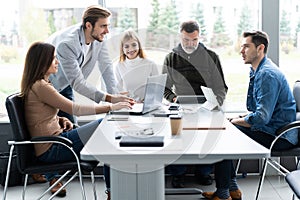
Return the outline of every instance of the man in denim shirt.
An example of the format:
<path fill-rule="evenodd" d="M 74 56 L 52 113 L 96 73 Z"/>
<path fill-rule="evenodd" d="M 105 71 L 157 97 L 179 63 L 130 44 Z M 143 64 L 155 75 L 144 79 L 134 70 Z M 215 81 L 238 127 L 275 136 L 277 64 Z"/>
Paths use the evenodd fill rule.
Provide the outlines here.
<path fill-rule="evenodd" d="M 296 106 L 295 101 L 288 83 L 284 75 L 274 63 L 266 56 L 269 41 L 267 33 L 257 31 L 253 32 L 243 32 L 243 40 L 241 48 L 241 53 L 245 64 L 251 64 L 250 75 L 250 79 L 247 96 L 247 108 L 250 113 L 246 115 L 231 119 L 231 122 L 244 133 L 259 143 L 268 148 L 269 148 L 276 135 L 277 130 L 290 122 L 295 121 L 296 113 Z M 291 130 L 281 137 L 275 144 L 273 148 L 278 150 L 291 148 L 298 143 L 298 137 L 297 130 Z"/>
<path fill-rule="evenodd" d="M 269 148 L 276 135 L 276 130 L 296 119 L 296 106 L 295 101 L 287 81 L 283 74 L 276 65 L 266 56 L 269 40 L 267 34 L 259 31 L 253 32 L 244 32 L 241 48 L 241 53 L 245 64 L 251 64 L 249 86 L 247 96 L 247 107 L 249 114 L 230 119 L 233 124 L 251 138 L 266 147 Z M 216 186 L 217 190 L 214 192 L 203 192 L 202 195 L 208 199 L 218 200 L 223 199 L 229 200 L 234 199 L 238 200 L 242 199 L 242 194 L 237 185 L 235 171 L 231 160 L 225 160 L 215 165 L 215 172 Z M 284 135 L 274 144 L 273 149 L 281 150 L 291 148 L 298 143 L 298 138 L 297 130 L 291 130 Z"/>

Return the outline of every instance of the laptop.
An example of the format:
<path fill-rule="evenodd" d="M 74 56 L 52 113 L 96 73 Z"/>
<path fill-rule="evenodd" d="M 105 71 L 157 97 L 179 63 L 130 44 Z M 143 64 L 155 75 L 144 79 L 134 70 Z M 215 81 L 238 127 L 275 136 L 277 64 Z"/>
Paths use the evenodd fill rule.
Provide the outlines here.
<path fill-rule="evenodd" d="M 132 109 L 123 109 L 110 112 L 113 114 L 117 114 L 138 115 L 142 115 L 148 113 L 161 107 L 164 93 L 167 76 L 167 74 L 161 74 L 159 75 L 149 76 L 147 79 L 146 88 L 145 86 L 144 102 L 142 103 L 137 103 L 133 105 Z"/>
<path fill-rule="evenodd" d="M 219 109 L 220 106 L 214 93 L 212 89 L 204 86 L 201 86 L 201 88 L 206 99 L 206 103 L 205 101 L 204 103 L 201 107 L 211 111 L 217 109 Z"/>
<path fill-rule="evenodd" d="M 201 104 L 205 102 L 206 100 L 205 96 L 203 95 L 178 95 L 176 99 L 176 102 L 174 103 L 183 104 Z"/>

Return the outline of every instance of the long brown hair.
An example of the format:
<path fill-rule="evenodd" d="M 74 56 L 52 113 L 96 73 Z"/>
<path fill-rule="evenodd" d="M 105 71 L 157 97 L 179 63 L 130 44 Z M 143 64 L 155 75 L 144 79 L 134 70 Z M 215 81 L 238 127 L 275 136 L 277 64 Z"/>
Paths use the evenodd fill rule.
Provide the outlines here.
<path fill-rule="evenodd" d="M 146 56 L 144 51 L 141 45 L 141 43 L 139 39 L 137 34 L 133 31 L 132 30 L 129 30 L 125 31 L 121 40 L 120 51 L 120 57 L 119 61 L 122 62 L 126 60 L 126 56 L 123 51 L 123 46 L 125 42 L 131 39 L 133 39 L 137 41 L 139 46 L 139 51 L 138 56 L 141 58 L 145 58 Z"/>
<path fill-rule="evenodd" d="M 52 62 L 54 58 L 53 58 L 55 50 L 54 46 L 48 43 L 38 42 L 34 42 L 30 47 L 26 55 L 24 68 L 21 83 L 21 92 L 20 96 L 24 98 L 27 96 L 29 91 L 34 83 L 38 80 L 40 80 L 44 78 L 44 76 L 51 65 Z"/>

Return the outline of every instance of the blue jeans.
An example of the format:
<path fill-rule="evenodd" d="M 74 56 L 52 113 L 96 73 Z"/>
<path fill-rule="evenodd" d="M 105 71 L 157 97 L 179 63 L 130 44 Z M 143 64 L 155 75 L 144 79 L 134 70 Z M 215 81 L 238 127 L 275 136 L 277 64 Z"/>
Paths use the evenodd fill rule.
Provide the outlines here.
<path fill-rule="evenodd" d="M 70 85 L 68 86 L 64 89 L 61 92 L 60 90 L 60 94 L 72 101 L 74 101 L 74 96 L 73 91 Z M 72 123 L 77 124 L 77 122 L 76 117 L 60 110 L 57 115 L 61 117 L 65 117 L 69 119 Z"/>
<path fill-rule="evenodd" d="M 186 170 L 187 170 L 187 166 L 185 165 L 171 165 L 167 166 L 167 168 L 168 174 L 169 172 L 172 176 L 176 176 L 185 174 Z"/>
<path fill-rule="evenodd" d="M 215 174 L 216 188 L 227 189 L 232 189 L 234 190 L 238 188 L 235 181 L 232 185 L 232 180 L 235 180 L 236 178 L 235 170 L 233 164 L 232 160 L 224 160 L 214 164 L 201 165 L 197 166 L 196 171 L 197 172 L 201 174 L 202 175 L 207 175 L 211 173 L 214 165 L 215 169 Z M 170 171 L 171 175 L 181 175 L 185 173 L 186 169 L 186 165 L 170 165 L 168 167 Z M 203 170 L 201 171 L 199 172 L 199 170 Z"/>
<path fill-rule="evenodd" d="M 212 173 L 213 169 L 213 164 L 200 164 L 202 165 L 197 165 L 195 170 L 195 174 L 202 175 L 202 176 L 209 175 Z"/>
<path fill-rule="evenodd" d="M 187 166 L 185 165 L 169 165 L 168 167 L 167 165 L 167 170 L 170 174 L 174 176 L 186 174 L 185 173 L 187 169 Z M 211 173 L 213 170 L 213 165 L 211 164 L 200 164 L 202 165 L 197 165 L 195 170 L 195 174 L 201 175 L 203 176 L 211 174 Z"/>
<path fill-rule="evenodd" d="M 275 138 L 275 136 L 268 134 L 264 132 L 258 131 L 253 131 L 249 128 L 237 125 L 235 125 L 237 128 L 249 137 L 260 144 L 269 149 L 271 144 Z M 281 138 L 279 138 L 272 148 L 275 150 L 285 150 L 290 149 L 294 147 L 295 146 L 288 141 L 288 140 Z"/>
<path fill-rule="evenodd" d="M 100 119 L 91 122 L 71 131 L 61 133 L 60 136 L 67 138 L 73 142 L 73 149 L 78 156 L 80 156 L 80 152 L 84 146 L 84 145 L 88 140 L 94 132 L 100 123 L 101 123 L 102 119 Z M 75 160 L 75 158 L 72 152 L 66 147 L 62 145 L 58 144 L 53 144 L 47 151 L 37 158 L 40 160 L 44 162 L 53 163 L 71 161 Z M 45 176 L 48 181 L 50 181 L 58 175 L 58 173 L 46 173 Z"/>
<path fill-rule="evenodd" d="M 232 187 L 231 184 L 231 180 L 235 180 L 236 178 L 235 170 L 233 164 L 232 160 L 224 160 L 214 164 L 215 168 L 215 176 L 216 188 L 222 189 L 226 189 L 233 190 L 237 189 L 237 185 L 235 183 Z M 235 188 L 232 188 L 233 187 Z"/>

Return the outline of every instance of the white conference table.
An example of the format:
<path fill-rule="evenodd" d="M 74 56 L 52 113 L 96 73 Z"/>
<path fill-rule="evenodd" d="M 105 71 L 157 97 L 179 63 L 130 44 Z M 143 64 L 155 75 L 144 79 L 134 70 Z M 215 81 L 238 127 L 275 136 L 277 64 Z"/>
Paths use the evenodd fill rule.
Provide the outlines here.
<path fill-rule="evenodd" d="M 255 159 L 269 157 L 270 153 L 269 150 L 249 138 L 241 132 L 227 120 L 222 112 L 212 112 L 202 109 L 198 109 L 197 105 L 191 105 L 183 110 L 183 130 L 181 135 L 176 137 L 171 136 L 169 118 L 163 117 L 154 117 L 150 114 L 145 116 L 128 116 L 128 121 L 113 121 L 107 120 L 112 116 L 107 114 L 81 152 L 81 159 L 86 160 L 98 160 L 110 165 L 111 177 L 111 196 L 112 200 L 163 200 L 165 184 L 164 181 L 164 169 L 166 165 L 173 164 L 208 164 L 217 162 L 226 159 Z M 130 132 L 134 130 L 140 130 L 151 127 L 154 131 L 155 135 L 164 135 L 164 147 L 119 147 L 119 140 L 115 140 L 115 131 Z M 126 117 L 123 115 L 121 116 L 113 115 L 115 117 Z"/>

